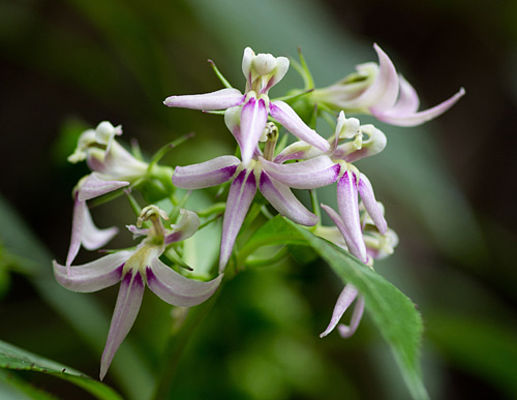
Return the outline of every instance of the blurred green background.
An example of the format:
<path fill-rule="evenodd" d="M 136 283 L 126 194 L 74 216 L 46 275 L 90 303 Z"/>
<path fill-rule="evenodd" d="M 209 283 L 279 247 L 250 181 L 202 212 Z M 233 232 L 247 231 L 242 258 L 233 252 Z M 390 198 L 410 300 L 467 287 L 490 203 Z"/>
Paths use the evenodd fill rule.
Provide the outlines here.
<path fill-rule="evenodd" d="M 69 241 L 73 187 L 87 167 L 67 164 L 66 157 L 75 146 L 71 133 L 105 120 L 123 125 L 125 141 L 135 138 L 147 155 L 177 136 L 193 131 L 197 136 L 165 160 L 172 165 L 193 163 L 233 151 L 234 144 L 220 116 L 163 107 L 162 100 L 170 94 L 201 93 L 221 88 L 206 60 L 211 58 L 237 88 L 245 86 L 240 67 L 243 47 L 294 57 L 301 46 L 318 86 L 329 85 L 353 70 L 356 63 L 376 60 L 371 44 L 377 41 L 419 93 L 424 107 L 435 105 L 464 85 L 468 93 L 454 108 L 441 117 L 419 128 L 398 128 L 376 123 L 388 137 L 388 148 L 378 156 L 359 163 L 374 185 L 378 199 L 384 202 L 389 223 L 400 235 L 400 244 L 391 258 L 377 263 L 376 269 L 414 300 L 424 318 L 423 368 L 425 381 L 432 398 L 517 398 L 517 323 L 515 315 L 517 274 L 512 250 L 517 246 L 515 196 L 516 192 L 517 1 L 392 1 L 226 0 L 154 1 L 126 0 L 0 0 L 1 161 L 0 268 L 0 339 L 97 376 L 98 364 L 117 288 L 86 296 L 58 290 L 50 275 L 52 257 L 63 262 Z M 323 263 L 315 262 L 311 254 L 300 250 L 288 263 L 246 271 L 224 288 L 215 306 L 191 337 L 177 368 L 170 399 L 403 399 L 409 396 L 386 345 L 366 315 L 355 337 L 344 341 L 335 333 L 322 341 L 317 337 L 327 324 L 341 283 Z M 144 399 L 152 391 L 153 375 L 158 373 L 170 322 L 170 307 L 148 294 L 135 326 L 118 355 L 106 381 L 130 399 Z M 61 398 L 88 399 L 89 394 L 49 376 L 10 372 Z M 93 211 L 99 226 L 132 223 L 131 207 L 122 199 Z M 26 398 L 6 379 L 0 374 L 0 398 Z M 271 94 L 303 84 L 293 69 Z M 131 236 L 126 232 L 111 245 L 127 246 Z M 333 188 L 322 192 L 322 201 L 333 203 Z M 218 248 L 212 236 L 206 235 L 207 246 Z M 23 229 L 16 211 L 35 236 Z M 83 253 L 78 262 L 92 257 Z"/>

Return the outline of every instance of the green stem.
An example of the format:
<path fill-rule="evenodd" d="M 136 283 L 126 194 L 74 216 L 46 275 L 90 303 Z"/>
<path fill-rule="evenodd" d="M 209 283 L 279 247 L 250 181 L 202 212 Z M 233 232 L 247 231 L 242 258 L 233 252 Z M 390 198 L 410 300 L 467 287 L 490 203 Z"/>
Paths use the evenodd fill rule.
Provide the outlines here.
<path fill-rule="evenodd" d="M 160 148 L 155 154 L 152 158 L 149 164 L 147 170 L 149 174 L 155 165 L 170 151 L 194 136 L 194 132 L 190 132 L 182 136 L 175 140 L 168 143 Z"/>
<path fill-rule="evenodd" d="M 318 224 L 322 223 L 321 222 L 321 214 L 320 205 L 318 200 L 317 191 L 316 189 L 311 189 L 310 192 L 312 206 L 314 214 L 318 217 Z"/>

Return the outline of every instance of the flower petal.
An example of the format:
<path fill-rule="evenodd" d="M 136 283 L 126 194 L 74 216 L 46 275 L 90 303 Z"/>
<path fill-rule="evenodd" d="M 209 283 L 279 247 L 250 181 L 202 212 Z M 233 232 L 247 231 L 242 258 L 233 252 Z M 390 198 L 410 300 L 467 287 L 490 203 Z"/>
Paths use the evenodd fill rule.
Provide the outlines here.
<path fill-rule="evenodd" d="M 105 347 L 101 358 L 100 375 L 101 380 L 104 378 L 115 354 L 124 339 L 133 325 L 141 305 L 145 286 L 141 275 L 138 270 L 129 270 L 122 279 L 108 335 Z"/>
<path fill-rule="evenodd" d="M 264 196 L 279 213 L 294 221 L 295 222 L 303 225 L 312 226 L 316 224 L 318 220 L 317 216 L 309 211 L 295 196 L 287 186 L 275 180 L 264 172 L 261 173 L 260 180 L 260 191 Z"/>
<path fill-rule="evenodd" d="M 465 93 L 464 88 L 460 88 L 460 90 L 454 95 L 445 101 L 427 110 L 414 113 L 405 113 L 395 110 L 389 110 L 382 112 L 371 112 L 378 119 L 389 124 L 400 126 L 416 126 L 426 122 L 442 114 L 454 105 Z"/>
<path fill-rule="evenodd" d="M 172 305 L 187 307 L 194 306 L 201 303 L 210 297 L 217 289 L 223 276 L 222 274 L 216 278 L 208 282 L 204 282 L 184 277 L 163 263 L 158 258 L 154 258 L 151 263 L 146 269 L 146 273 L 147 283 L 151 291 L 153 292 L 164 301 Z"/>
<path fill-rule="evenodd" d="M 330 149 L 329 143 L 314 130 L 307 126 L 291 107 L 286 103 L 282 101 L 275 101 L 270 104 L 270 112 L 271 116 L 287 129 L 287 130 L 300 139 L 312 145 L 325 152 Z"/>
<path fill-rule="evenodd" d="M 274 159 L 274 163 L 282 163 L 289 160 L 307 159 L 322 155 L 322 151 L 305 142 L 301 141 L 297 141 L 288 146 L 281 151 Z"/>
<path fill-rule="evenodd" d="M 85 177 L 79 184 L 78 193 L 78 198 L 80 201 L 84 201 L 95 198 L 110 192 L 129 185 L 129 182 L 125 181 L 107 180 L 101 178 L 98 174 L 94 172 Z"/>
<path fill-rule="evenodd" d="M 283 78 L 286 74 L 289 68 L 289 59 L 281 56 L 276 58 L 276 67 L 274 73 L 268 82 L 267 86 L 262 90 L 262 93 L 266 93 Z"/>
<path fill-rule="evenodd" d="M 344 235 L 347 241 L 347 245 L 351 253 L 363 262 L 366 262 L 366 250 L 362 234 L 359 216 L 357 183 L 355 174 L 350 171 L 346 171 L 338 182 L 337 189 L 337 199 L 338 207 L 342 222 L 347 235 Z"/>
<path fill-rule="evenodd" d="M 256 181 L 253 171 L 242 170 L 232 183 L 230 187 L 227 203 L 223 219 L 223 224 L 221 242 L 219 267 L 219 271 L 222 272 L 228 261 L 231 254 L 234 243 L 252 201 L 256 192 Z"/>
<path fill-rule="evenodd" d="M 265 103 L 263 99 L 258 99 L 251 97 L 247 103 L 242 107 L 241 116 L 240 133 L 241 139 L 240 143 L 241 148 L 242 160 L 244 166 L 248 166 L 257 145 L 266 125 L 268 113 L 267 112 Z"/>
<path fill-rule="evenodd" d="M 251 72 L 251 66 L 254 56 L 255 58 L 255 54 L 254 52 L 250 47 L 246 47 L 244 51 L 242 62 L 242 71 L 246 79 L 246 91 L 250 90 L 252 81 Z"/>
<path fill-rule="evenodd" d="M 320 338 L 327 336 L 336 326 L 339 322 L 345 312 L 355 299 L 358 293 L 357 289 L 351 284 L 347 284 L 342 291 L 339 296 L 333 311 L 332 315 L 331 320 L 325 331 L 320 334 Z"/>
<path fill-rule="evenodd" d="M 68 268 L 54 261 L 53 266 L 54 274 L 57 282 L 67 289 L 78 292 L 93 292 L 105 288 L 114 284 L 120 280 L 123 266 L 127 259 L 132 255 L 133 251 L 121 251 L 116 253 L 110 254 L 92 262 L 85 264 Z"/>
<path fill-rule="evenodd" d="M 192 109 L 209 111 L 212 110 L 221 110 L 241 104 L 244 99 L 244 97 L 239 90 L 232 88 L 226 88 L 217 91 L 204 94 L 172 96 L 168 97 L 164 100 L 164 104 L 169 107 L 178 107 Z"/>
<path fill-rule="evenodd" d="M 390 108 L 389 112 L 397 114 L 411 114 L 417 111 L 419 106 L 419 99 L 415 89 L 413 87 L 402 75 L 399 75 L 399 79 L 400 89 L 399 98 L 394 106 Z"/>
<path fill-rule="evenodd" d="M 338 329 L 339 333 L 343 338 L 347 338 L 353 335 L 357 329 L 363 314 L 365 302 L 364 301 L 364 297 L 359 295 L 357 299 L 351 319 L 350 325 L 348 326 L 343 324 L 339 324 Z"/>
<path fill-rule="evenodd" d="M 387 223 L 384 217 L 383 207 L 376 201 L 371 183 L 365 175 L 361 173 L 359 178 L 358 189 L 366 210 L 372 219 L 381 234 L 385 234 L 387 231 Z"/>
<path fill-rule="evenodd" d="M 326 211 L 329 216 L 333 221 L 336 226 L 340 232 L 346 244 L 346 249 L 350 251 L 348 248 L 349 243 L 351 243 L 351 240 L 349 236 L 349 233 L 346 228 L 344 224 L 340 215 L 330 207 L 322 203 L 320 205 L 323 210 Z M 338 243 L 334 242 L 336 245 L 340 245 Z M 328 237 L 327 240 L 329 240 Z"/>
<path fill-rule="evenodd" d="M 169 244 L 175 242 L 184 240 L 192 236 L 198 229 L 200 224 L 200 220 L 198 216 L 195 212 L 185 209 L 180 209 L 180 215 L 177 223 L 172 227 L 174 232 L 171 233 L 165 237 L 165 244 Z"/>
<path fill-rule="evenodd" d="M 118 227 L 113 227 L 104 229 L 100 229 L 95 226 L 88 208 L 85 204 L 84 208 L 82 232 L 81 233 L 81 242 L 84 247 L 89 250 L 94 250 L 98 249 L 108 243 L 118 232 Z"/>
<path fill-rule="evenodd" d="M 393 107 L 397 99 L 399 91 L 399 78 L 395 68 L 392 62 L 384 51 L 375 42 L 374 47 L 379 59 L 379 71 L 375 81 L 367 91 L 371 89 L 371 93 L 372 97 L 377 96 L 370 108 L 371 111 L 381 111 Z"/>
<path fill-rule="evenodd" d="M 322 155 L 309 160 L 296 163 L 285 164 L 281 164 L 273 162 L 260 158 L 261 163 L 265 171 L 274 179 L 292 188 L 301 189 L 311 189 L 326 186 L 336 181 L 340 170 L 340 166 L 332 161 L 328 156 Z"/>
<path fill-rule="evenodd" d="M 241 131 L 240 126 L 241 112 L 242 107 L 237 106 L 233 107 L 227 109 L 224 114 L 224 120 L 227 127 L 230 131 L 242 149 L 242 142 Z"/>
<path fill-rule="evenodd" d="M 237 167 L 241 162 L 237 157 L 231 156 L 221 156 L 208 161 L 183 167 L 176 166 L 172 179 L 173 184 L 181 188 L 190 189 L 195 189 L 204 188 L 220 184 L 229 180 L 234 174 L 237 169 Z"/>
<path fill-rule="evenodd" d="M 342 159 L 348 162 L 354 162 L 363 158 L 371 156 L 379 153 L 386 147 L 387 139 L 384 133 L 371 124 L 361 125 L 361 132 L 368 134 L 368 140 L 363 140 L 361 149 L 357 150 L 352 141 L 338 146 L 338 147 L 332 157 Z"/>

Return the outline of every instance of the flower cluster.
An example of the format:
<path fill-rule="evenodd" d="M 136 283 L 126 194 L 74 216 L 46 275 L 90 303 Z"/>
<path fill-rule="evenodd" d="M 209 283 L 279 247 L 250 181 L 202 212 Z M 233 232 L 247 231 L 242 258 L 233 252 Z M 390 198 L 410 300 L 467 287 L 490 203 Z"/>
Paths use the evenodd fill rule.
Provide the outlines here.
<path fill-rule="evenodd" d="M 76 150 L 69 158 L 70 162 L 86 161 L 92 172 L 79 181 L 74 191 L 74 209 L 71 242 L 65 266 L 54 262 L 54 272 L 59 283 L 69 289 L 80 292 L 93 292 L 121 282 L 107 341 L 101 361 L 101 378 L 103 378 L 117 350 L 132 326 L 139 310 L 145 285 L 168 304 L 187 307 L 200 304 L 216 291 L 235 250 L 235 244 L 258 190 L 266 201 L 280 214 L 347 251 L 372 269 L 373 261 L 391 254 L 398 241 L 396 233 L 388 228 L 382 204 L 376 200 L 371 182 L 353 163 L 382 151 L 388 142 L 384 133 L 371 124 L 362 125 L 357 118 L 347 118 L 346 113 L 367 113 L 388 124 L 407 126 L 420 124 L 441 114 L 453 105 L 464 93 L 463 89 L 446 101 L 428 110 L 418 112 L 419 100 L 413 87 L 397 72 L 391 61 L 378 45 L 373 45 L 380 62 L 358 65 L 356 73 L 327 88 L 315 88 L 279 99 L 269 98 L 269 91 L 286 75 L 290 63 L 287 58 L 255 53 L 249 47 L 244 50 L 242 69 L 246 81 L 244 92 L 234 89 L 213 65 L 226 88 L 211 93 L 169 96 L 163 103 L 168 106 L 223 113 L 226 126 L 235 140 L 239 151 L 234 155 L 224 155 L 193 165 L 169 167 L 158 166 L 159 154 L 147 162 L 126 150 L 115 139 L 122 134 L 121 128 L 102 121 L 95 130 L 87 130 L 81 136 Z M 208 282 L 187 277 L 179 267 L 188 267 L 181 258 L 182 241 L 192 236 L 201 227 L 216 221 L 217 215 L 201 224 L 198 214 L 183 208 L 184 202 L 175 198 L 176 188 L 190 190 L 218 186 L 228 191 L 224 209 L 218 270 Z M 114 252 L 88 264 L 71 266 L 81 246 L 91 251 L 104 246 L 117 232 L 117 228 L 98 229 L 93 222 L 86 202 L 111 192 L 119 193 L 124 190 L 138 214 L 137 225 L 128 225 L 129 232 L 144 239 L 133 249 Z M 341 335 L 347 337 L 355 333 L 364 310 L 364 299 L 353 285 L 347 284 L 339 296 L 330 323 L 321 336 L 326 336 L 337 326 Z M 336 184 L 337 210 L 316 201 L 311 211 L 296 196 L 291 189 L 314 189 Z M 333 135 L 326 140 L 297 111 L 300 98 L 314 110 L 315 116 L 332 120 Z M 157 200 L 169 202 L 171 211 L 167 213 L 152 202 L 142 210 L 130 194 L 131 190 L 140 190 L 146 199 L 146 181 L 160 187 L 162 195 Z M 356 304 L 349 325 L 339 324 L 342 316 L 355 300 Z M 322 226 L 319 214 L 320 205 L 336 226 Z M 286 146 L 289 132 L 299 140 Z M 304 63 L 301 74 L 310 74 Z M 206 217 L 217 211 L 202 213 Z"/>

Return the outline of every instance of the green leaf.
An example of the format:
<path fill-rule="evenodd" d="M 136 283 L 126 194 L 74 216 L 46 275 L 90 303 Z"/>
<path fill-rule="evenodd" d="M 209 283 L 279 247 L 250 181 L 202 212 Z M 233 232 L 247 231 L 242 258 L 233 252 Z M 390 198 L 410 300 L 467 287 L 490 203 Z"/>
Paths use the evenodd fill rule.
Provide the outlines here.
<path fill-rule="evenodd" d="M 29 383 L 20 378 L 10 371 L 6 371 L 0 370 L 0 399 L 19 400 L 57 400 L 58 398 L 44 391 L 33 386 Z"/>
<path fill-rule="evenodd" d="M 80 372 L 58 363 L 26 351 L 0 340 L 0 367 L 8 369 L 19 370 L 25 370 L 45 373 L 71 382 L 81 387 L 99 399 L 104 399 L 108 400 L 117 399 L 123 399 L 114 390 L 100 382 L 91 378 Z"/>
<path fill-rule="evenodd" d="M 278 215 L 259 229 L 242 250 L 238 257 L 243 260 L 257 248 L 283 240 L 293 244 L 305 243 L 314 249 L 331 267 L 344 282 L 353 284 L 365 298 L 366 307 L 382 335 L 390 345 L 405 381 L 414 399 L 427 399 L 428 395 L 421 379 L 421 374 L 419 362 L 419 351 L 423 328 L 421 318 L 411 300 L 381 276 L 338 247 L 314 235 L 309 231 L 297 225 Z"/>

